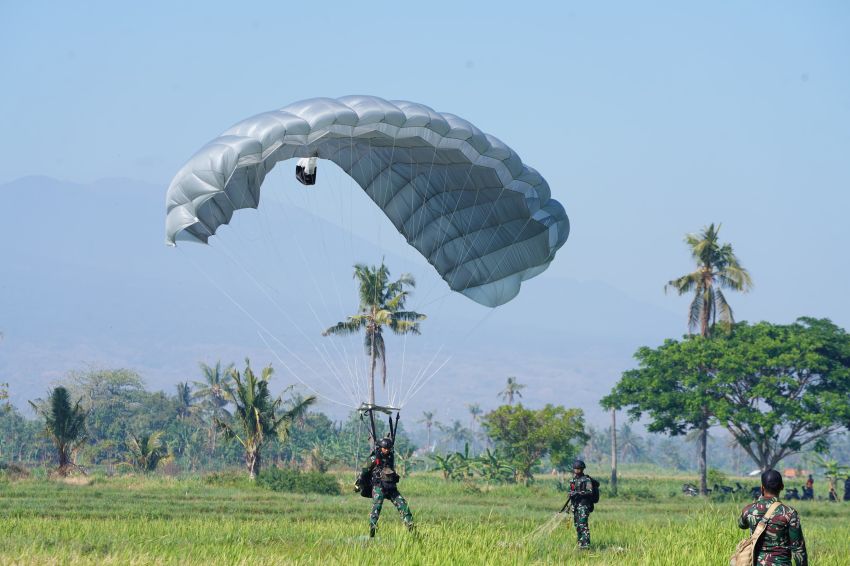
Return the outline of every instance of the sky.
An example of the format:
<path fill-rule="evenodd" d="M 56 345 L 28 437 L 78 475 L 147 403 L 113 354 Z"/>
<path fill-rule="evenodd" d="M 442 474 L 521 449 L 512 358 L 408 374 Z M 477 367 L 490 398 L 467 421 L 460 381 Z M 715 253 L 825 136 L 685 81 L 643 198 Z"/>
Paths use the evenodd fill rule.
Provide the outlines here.
<path fill-rule="evenodd" d="M 850 304 L 844 300 L 850 265 L 846 258 L 850 235 L 850 81 L 850 5 L 846 2 L 670 2 L 374 3 L 209 2 L 84 3 L 1 2 L 0 11 L 0 185 L 34 175 L 83 184 L 120 176 L 165 189 L 174 173 L 199 147 L 240 119 L 308 97 L 365 94 L 416 101 L 459 115 L 506 142 L 545 177 L 570 216 L 572 235 L 545 276 L 609 285 L 637 300 L 681 316 L 682 328 L 669 330 L 672 337 L 685 331 L 687 299 L 663 294 L 664 283 L 693 269 L 683 237 L 710 223 L 722 223 L 721 239 L 730 242 L 756 284 L 750 295 L 729 297 L 738 319 L 789 322 L 800 316 L 824 316 L 850 328 Z M 641 325 L 624 312 L 623 325 Z"/>

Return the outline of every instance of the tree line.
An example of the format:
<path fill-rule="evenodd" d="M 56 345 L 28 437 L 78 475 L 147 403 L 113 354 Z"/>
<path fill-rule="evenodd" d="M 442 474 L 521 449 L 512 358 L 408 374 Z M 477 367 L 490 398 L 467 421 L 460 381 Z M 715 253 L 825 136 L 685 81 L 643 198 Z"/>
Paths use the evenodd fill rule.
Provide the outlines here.
<path fill-rule="evenodd" d="M 681 295 L 693 293 L 688 314 L 689 333 L 680 340 L 669 339 L 656 348 L 642 347 L 634 354 L 639 367 L 626 371 L 612 391 L 600 402 L 605 409 L 626 409 L 632 420 L 647 417 L 647 430 L 677 436 L 696 433 L 699 445 L 698 458 L 701 493 L 707 493 L 707 439 L 711 426 L 725 427 L 738 446 L 762 471 L 776 467 L 780 461 L 810 449 L 824 454 L 836 433 L 850 426 L 850 335 L 829 320 L 803 317 L 790 324 L 736 322 L 723 290 L 749 292 L 753 281 L 729 244 L 719 243 L 719 228 L 712 224 L 699 233 L 685 236 L 696 266 L 694 271 L 668 282 L 664 289 L 674 289 Z"/>

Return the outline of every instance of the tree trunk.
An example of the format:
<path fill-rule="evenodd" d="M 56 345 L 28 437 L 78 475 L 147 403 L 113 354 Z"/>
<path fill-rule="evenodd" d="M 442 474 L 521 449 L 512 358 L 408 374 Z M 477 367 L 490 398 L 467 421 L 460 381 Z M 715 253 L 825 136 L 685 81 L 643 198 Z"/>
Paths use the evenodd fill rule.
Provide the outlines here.
<path fill-rule="evenodd" d="M 260 454 L 258 449 L 248 449 L 245 454 L 246 464 L 249 474 L 249 480 L 254 481 L 259 474 L 260 468 Z"/>
<path fill-rule="evenodd" d="M 427 432 L 427 442 L 428 450 L 430 453 L 432 449 L 431 440 L 431 425 L 426 426 Z"/>
<path fill-rule="evenodd" d="M 369 403 L 374 406 L 375 404 L 375 391 L 374 376 L 376 363 L 375 352 L 375 335 L 374 331 L 371 327 L 367 330 L 370 334 L 370 376 Z"/>
<path fill-rule="evenodd" d="M 700 426 L 698 440 L 698 465 L 700 485 L 700 494 L 704 495 L 708 495 L 707 480 L 707 422 L 704 421 Z"/>
<path fill-rule="evenodd" d="M 616 420 L 616 411 L 612 409 L 611 448 L 611 495 L 617 495 L 617 443 Z"/>

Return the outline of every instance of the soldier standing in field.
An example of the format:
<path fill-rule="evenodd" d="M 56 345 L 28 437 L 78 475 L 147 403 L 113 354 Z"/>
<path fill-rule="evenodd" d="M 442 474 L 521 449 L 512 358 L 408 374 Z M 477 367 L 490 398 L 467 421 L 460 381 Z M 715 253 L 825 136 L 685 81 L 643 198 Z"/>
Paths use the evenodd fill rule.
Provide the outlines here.
<path fill-rule="evenodd" d="M 414 528 L 413 516 L 406 501 L 399 492 L 397 488 L 399 478 L 394 469 L 393 439 L 389 438 L 384 438 L 379 441 L 375 451 L 362 471 L 357 484 L 357 489 L 362 492 L 367 483 L 371 485 L 372 499 L 373 503 L 370 515 L 370 537 L 374 537 L 382 507 L 385 499 L 389 499 L 398 510 L 406 527 L 412 532 Z"/>
<path fill-rule="evenodd" d="M 577 459 L 573 464 L 573 470 L 574 474 L 569 484 L 569 496 L 568 505 L 572 504 L 574 526 L 576 530 L 579 548 L 586 549 L 590 547 L 589 515 L 594 509 L 594 503 L 598 501 L 598 482 L 584 473 L 585 467 L 584 461 Z"/>
<path fill-rule="evenodd" d="M 784 486 L 781 474 L 775 470 L 768 470 L 761 475 L 761 496 L 753 503 L 744 508 L 738 520 L 738 526 L 742 529 L 749 528 L 752 533 L 760 521 L 766 521 L 766 528 L 755 549 L 756 566 L 777 566 L 792 565 L 792 560 L 798 566 L 808 566 L 807 552 L 798 513 L 795 509 L 787 505 L 780 503 L 769 517 L 765 517 L 765 513 L 772 504 L 778 501 L 778 497 Z"/>

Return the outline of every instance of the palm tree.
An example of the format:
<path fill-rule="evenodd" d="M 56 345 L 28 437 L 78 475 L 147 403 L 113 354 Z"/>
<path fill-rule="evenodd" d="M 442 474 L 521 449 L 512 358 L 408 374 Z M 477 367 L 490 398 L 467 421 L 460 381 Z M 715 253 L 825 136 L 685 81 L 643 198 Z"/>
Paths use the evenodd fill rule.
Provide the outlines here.
<path fill-rule="evenodd" d="M 349 316 L 346 321 L 339 322 L 324 331 L 323 336 L 349 334 L 364 330 L 365 334 L 364 343 L 367 354 L 370 358 L 370 375 L 369 404 L 375 405 L 374 377 L 377 360 L 381 360 L 382 385 L 386 386 L 386 353 L 383 332 L 384 327 L 388 327 L 396 334 L 420 334 L 419 323 L 427 317 L 417 312 L 404 310 L 405 303 L 410 294 L 406 287 L 412 288 L 416 286 L 414 278 L 408 274 L 402 274 L 398 280 L 389 282 L 390 272 L 383 262 L 379 267 L 360 264 L 354 265 L 354 277 L 359 283 L 360 306 L 357 314 Z"/>
<path fill-rule="evenodd" d="M 194 407 L 192 406 L 193 396 L 190 385 L 187 380 L 186 382 L 177 383 L 176 405 L 177 403 L 176 411 L 178 419 L 182 421 L 190 415 Z"/>
<path fill-rule="evenodd" d="M 708 337 L 718 317 L 724 322 L 734 323 L 733 312 L 724 295 L 722 289 L 746 292 L 752 288 L 752 280 L 747 270 L 742 267 L 730 244 L 720 244 L 718 239 L 719 227 L 712 223 L 699 234 L 687 234 L 685 240 L 697 265 L 697 270 L 668 282 L 665 286 L 665 293 L 669 287 L 675 289 L 680 296 L 692 292 L 694 297 L 690 305 L 689 316 L 689 331 L 699 327 L 701 336 Z"/>
<path fill-rule="evenodd" d="M 417 422 L 424 424 L 427 434 L 427 447 L 430 452 L 433 448 L 431 441 L 431 434 L 432 428 L 435 424 L 439 427 L 439 423 L 434 419 L 435 413 L 432 411 L 423 411 L 422 418 Z"/>
<path fill-rule="evenodd" d="M 450 426 L 440 426 L 441 430 L 444 434 L 445 439 L 449 441 L 453 449 L 457 450 L 462 442 L 468 442 L 470 438 L 469 430 L 462 425 L 459 420 L 454 420 Z"/>
<path fill-rule="evenodd" d="M 70 394 L 66 388 L 59 386 L 51 392 L 46 403 L 39 406 L 30 401 L 31 406 L 45 419 L 45 431 L 51 438 L 56 448 L 59 462 L 58 474 L 66 476 L 75 465 L 73 462 L 76 451 L 87 438 L 86 423 L 87 412 L 81 406 L 81 399 L 72 406 L 70 400 Z"/>
<path fill-rule="evenodd" d="M 619 450 L 623 457 L 624 462 L 628 460 L 635 462 L 642 456 L 645 451 L 643 439 L 638 435 L 632 431 L 631 427 L 627 424 L 623 424 L 620 429 L 618 439 Z"/>
<path fill-rule="evenodd" d="M 836 485 L 840 476 L 843 476 L 850 472 L 850 466 L 844 465 L 833 459 L 828 459 L 821 455 L 817 455 L 814 460 L 818 466 L 823 469 L 824 474 L 827 478 L 828 482 L 828 492 L 830 501 L 840 501 L 836 489 Z"/>
<path fill-rule="evenodd" d="M 227 438 L 235 438 L 245 449 L 245 459 L 250 479 L 255 480 L 260 470 L 262 447 L 268 436 L 275 433 L 283 439 L 288 433 L 290 424 L 310 406 L 316 401 L 315 395 L 304 398 L 297 404 L 284 411 L 279 415 L 275 414 L 282 404 L 282 398 L 272 399 L 268 386 L 273 370 L 271 366 L 265 367 L 259 377 L 251 369 L 249 360 L 246 358 L 246 366 L 243 374 L 234 368 L 229 372 L 235 386 L 227 393 L 235 406 L 234 416 L 236 424 L 232 426 L 221 419 L 216 419 L 216 424 L 224 433 Z"/>
<path fill-rule="evenodd" d="M 164 444 L 162 441 L 163 431 L 157 431 L 150 434 L 144 434 L 138 437 L 131 433 L 127 440 L 127 446 L 131 455 L 130 463 L 137 470 L 145 473 L 155 471 L 158 465 L 167 455 Z"/>
<path fill-rule="evenodd" d="M 193 381 L 197 388 L 194 394 L 194 399 L 201 399 L 210 415 L 210 429 L 209 433 L 210 451 L 214 453 L 216 444 L 216 421 L 228 417 L 229 413 L 225 408 L 229 402 L 232 385 L 230 376 L 233 369 L 233 363 L 223 368 L 220 360 L 212 367 L 202 362 L 199 365 L 203 375 L 203 381 Z"/>
<path fill-rule="evenodd" d="M 712 223 L 699 234 L 687 234 L 685 240 L 697 265 L 697 270 L 668 282 L 663 289 L 674 288 L 680 296 L 692 292 L 694 297 L 690 305 L 688 324 L 690 332 L 699 327 L 701 337 L 709 337 L 718 317 L 723 323 L 734 324 L 733 312 L 724 295 L 722 289 L 746 292 L 752 288 L 752 280 L 747 270 L 742 267 L 730 244 L 720 244 L 718 236 L 720 227 Z M 703 418 L 698 428 L 700 432 L 698 454 L 701 493 L 707 494 L 707 442 L 709 422 L 710 417 L 708 407 L 703 407 Z"/>
<path fill-rule="evenodd" d="M 480 416 L 483 412 L 479 404 L 468 404 L 466 405 L 471 416 L 471 424 L 470 429 L 474 436 L 475 430 L 475 426 L 478 421 Z"/>
<path fill-rule="evenodd" d="M 507 380 L 505 389 L 499 393 L 499 397 L 507 401 L 509 405 L 512 405 L 515 396 L 520 398 L 523 396 L 519 391 L 527 386 L 518 383 L 515 377 L 508 377 Z"/>

